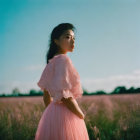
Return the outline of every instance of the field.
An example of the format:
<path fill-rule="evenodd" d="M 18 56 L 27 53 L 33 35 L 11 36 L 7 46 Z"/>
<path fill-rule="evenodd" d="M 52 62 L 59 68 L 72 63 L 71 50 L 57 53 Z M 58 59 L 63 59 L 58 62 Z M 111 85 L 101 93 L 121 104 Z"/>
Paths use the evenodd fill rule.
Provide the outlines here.
<path fill-rule="evenodd" d="M 88 96 L 84 96 L 80 99 L 77 100 L 81 108 L 86 115 L 85 120 L 89 135 L 90 139 L 91 140 L 140 140 L 140 94 L 132 94 L 130 95 L 125 94 L 121 95 L 102 95 Z M 34 138 L 38 123 L 43 112 L 45 108 L 42 97 L 10 97 L 8 98 L 0 98 L 0 140 L 33 140 Z"/>

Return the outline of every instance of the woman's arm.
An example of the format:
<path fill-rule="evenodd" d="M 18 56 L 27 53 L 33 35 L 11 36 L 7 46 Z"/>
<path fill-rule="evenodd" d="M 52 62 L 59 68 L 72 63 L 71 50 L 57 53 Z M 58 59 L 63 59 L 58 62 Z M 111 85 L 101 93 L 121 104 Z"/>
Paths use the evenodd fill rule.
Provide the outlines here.
<path fill-rule="evenodd" d="M 85 117 L 84 113 L 83 113 L 78 104 L 76 100 L 72 98 L 64 98 L 64 96 L 61 100 L 67 107 L 69 109 L 79 117 L 82 119 L 86 118 Z"/>
<path fill-rule="evenodd" d="M 43 100 L 46 107 L 51 103 L 52 99 L 48 91 L 44 89 Z"/>

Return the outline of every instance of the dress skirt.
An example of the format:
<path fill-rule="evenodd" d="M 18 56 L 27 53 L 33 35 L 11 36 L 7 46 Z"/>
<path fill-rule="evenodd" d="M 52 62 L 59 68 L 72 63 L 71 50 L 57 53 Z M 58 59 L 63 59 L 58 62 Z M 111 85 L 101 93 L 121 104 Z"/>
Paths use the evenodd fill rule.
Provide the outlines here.
<path fill-rule="evenodd" d="M 62 103 L 59 104 L 53 101 L 52 101 L 44 111 L 39 122 L 35 137 L 35 140 L 89 140 L 88 132 L 86 126 L 85 121 L 82 119 L 81 119 L 76 115 L 72 112 Z"/>

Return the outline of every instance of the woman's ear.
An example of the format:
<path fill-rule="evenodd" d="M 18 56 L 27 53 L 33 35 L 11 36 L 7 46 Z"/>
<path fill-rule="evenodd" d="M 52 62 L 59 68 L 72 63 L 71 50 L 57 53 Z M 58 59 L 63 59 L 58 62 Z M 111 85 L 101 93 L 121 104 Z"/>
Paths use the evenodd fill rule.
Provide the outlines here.
<path fill-rule="evenodd" d="M 57 39 L 54 39 L 54 41 L 58 46 L 59 44 L 59 43 Z"/>

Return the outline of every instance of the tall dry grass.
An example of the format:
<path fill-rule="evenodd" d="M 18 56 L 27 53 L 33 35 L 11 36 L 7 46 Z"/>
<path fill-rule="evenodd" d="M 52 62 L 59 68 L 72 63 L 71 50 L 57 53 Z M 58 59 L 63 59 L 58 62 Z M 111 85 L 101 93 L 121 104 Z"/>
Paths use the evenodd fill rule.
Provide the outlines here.
<path fill-rule="evenodd" d="M 90 140 L 139 140 L 140 138 L 140 94 L 136 94 L 132 95 L 98 95 L 85 97 L 84 95 L 82 99 L 77 100 L 81 108 L 86 115 L 85 120 L 89 134 Z M 42 97 L 19 97 L 13 98 L 0 98 L 0 140 L 27 140 L 33 140 L 34 138 L 38 123 L 45 108 Z"/>

